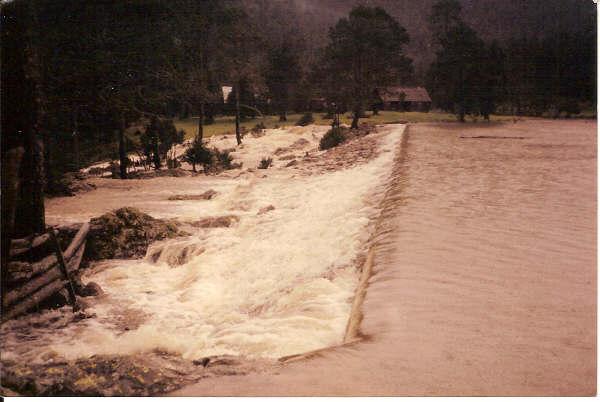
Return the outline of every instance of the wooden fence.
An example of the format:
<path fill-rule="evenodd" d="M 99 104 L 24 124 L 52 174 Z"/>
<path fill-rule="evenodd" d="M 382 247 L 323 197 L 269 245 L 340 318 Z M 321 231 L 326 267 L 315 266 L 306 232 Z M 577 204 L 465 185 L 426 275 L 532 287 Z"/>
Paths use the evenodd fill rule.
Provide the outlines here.
<path fill-rule="evenodd" d="M 90 223 L 84 223 L 78 231 L 68 247 L 63 254 L 53 229 L 49 229 L 47 233 L 30 240 L 26 239 L 12 240 L 10 254 L 12 260 L 32 250 L 50 242 L 54 250 L 54 255 L 50 255 L 39 261 L 29 264 L 29 277 L 24 284 L 9 291 L 4 291 L 2 297 L 2 321 L 12 319 L 29 311 L 54 294 L 64 288 L 68 291 L 70 304 L 76 309 L 75 295 L 71 273 L 78 270 L 85 250 L 86 238 L 90 229 Z M 11 264 L 16 262 L 9 262 L 9 272 Z"/>

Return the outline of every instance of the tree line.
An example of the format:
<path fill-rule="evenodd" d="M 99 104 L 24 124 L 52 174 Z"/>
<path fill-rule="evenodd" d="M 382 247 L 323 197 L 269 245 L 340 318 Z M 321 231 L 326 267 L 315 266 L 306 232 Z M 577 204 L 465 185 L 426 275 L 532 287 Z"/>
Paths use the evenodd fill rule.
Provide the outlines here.
<path fill-rule="evenodd" d="M 427 73 L 426 85 L 435 104 L 442 109 L 455 113 L 460 122 L 464 120 L 466 114 L 482 115 L 487 120 L 491 113 L 498 112 L 506 114 L 557 117 L 562 113 L 568 115 L 580 113 L 582 104 L 591 109 L 595 107 L 596 81 L 596 35 L 594 31 L 585 31 L 577 33 L 554 33 L 542 37 L 514 38 L 502 44 L 497 41 L 485 43 L 479 36 L 461 17 L 461 4 L 455 0 L 441 0 L 433 6 L 430 21 L 436 52 L 435 58 Z"/>

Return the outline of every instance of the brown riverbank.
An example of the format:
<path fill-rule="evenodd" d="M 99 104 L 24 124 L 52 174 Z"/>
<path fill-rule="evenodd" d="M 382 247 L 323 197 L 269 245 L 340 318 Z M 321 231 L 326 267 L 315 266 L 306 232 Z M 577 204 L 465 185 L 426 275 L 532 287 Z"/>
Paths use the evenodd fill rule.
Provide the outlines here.
<path fill-rule="evenodd" d="M 411 126 L 394 170 L 396 183 L 385 210 L 385 224 L 377 241 L 373 271 L 363 306 L 364 317 L 360 330 L 365 337 L 364 342 L 327 350 L 268 372 L 243 376 L 208 379 L 174 393 L 178 395 L 594 395 L 596 388 L 596 122 L 584 121 L 555 121 L 534 120 L 490 127 L 452 124 Z"/>

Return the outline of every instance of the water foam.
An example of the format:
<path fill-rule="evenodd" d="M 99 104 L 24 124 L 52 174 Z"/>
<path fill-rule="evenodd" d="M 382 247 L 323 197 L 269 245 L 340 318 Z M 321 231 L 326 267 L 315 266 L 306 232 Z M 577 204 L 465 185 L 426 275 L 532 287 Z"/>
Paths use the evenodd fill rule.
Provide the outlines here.
<path fill-rule="evenodd" d="M 369 236 L 368 225 L 376 214 L 395 152 L 383 152 L 371 162 L 353 168 L 292 179 L 290 170 L 269 170 L 268 178 L 231 179 L 228 186 L 222 186 L 220 196 L 195 208 L 240 216 L 240 222 L 227 228 L 199 229 L 191 238 L 171 241 L 153 246 L 143 261 L 112 261 L 109 268 L 89 275 L 84 280 L 100 283 L 107 295 L 90 310 L 97 316 L 51 335 L 48 347 L 69 359 L 104 353 L 128 354 L 158 348 L 182 354 L 185 358 L 197 358 L 210 355 L 229 354 L 257 357 L 279 357 L 338 344 L 342 341 L 358 277 L 356 257 L 362 251 Z M 384 133 L 380 146 L 387 151 L 393 151 L 401 139 L 398 130 Z M 257 214 L 258 209 L 271 204 L 275 209 L 263 214 Z"/>

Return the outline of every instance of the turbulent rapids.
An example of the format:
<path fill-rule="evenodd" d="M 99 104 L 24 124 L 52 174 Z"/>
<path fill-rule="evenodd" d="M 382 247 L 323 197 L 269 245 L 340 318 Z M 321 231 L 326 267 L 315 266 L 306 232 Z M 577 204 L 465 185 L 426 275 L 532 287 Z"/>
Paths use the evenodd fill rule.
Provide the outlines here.
<path fill-rule="evenodd" d="M 233 155 L 244 168 L 216 176 L 151 179 L 107 184 L 90 193 L 48 204 L 48 216 L 56 223 L 81 222 L 116 206 L 135 206 L 156 217 L 177 218 L 192 236 L 153 243 L 143 260 L 110 260 L 99 263 L 86 273 L 84 280 L 97 282 L 104 290 L 105 296 L 96 298 L 86 312 L 89 317 L 65 326 L 54 311 L 6 323 L 2 328 L 3 360 L 42 362 L 49 354 L 71 360 L 105 354 L 126 355 L 160 350 L 179 355 L 188 360 L 218 355 L 232 355 L 253 358 L 275 358 L 335 345 L 342 342 L 369 237 L 386 187 L 396 149 L 400 143 L 404 126 L 377 127 L 377 131 L 328 152 L 317 151 L 318 141 L 327 128 L 311 126 L 286 130 L 270 130 L 261 138 L 248 138 Z M 224 225 L 193 225 L 200 220 L 224 216 L 233 217 Z M 199 194 L 210 189 L 216 191 L 216 196 L 208 200 L 185 200 L 185 195 Z M 254 169 L 262 157 L 276 155 L 273 167 L 267 170 Z M 233 144 L 231 136 L 212 140 L 212 145 L 225 148 Z"/>

